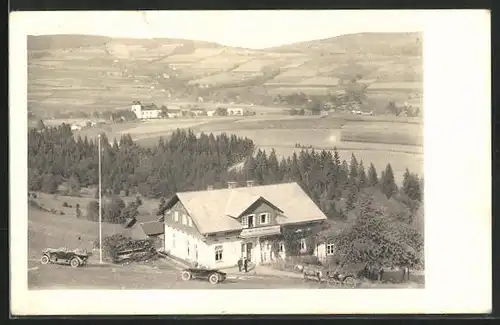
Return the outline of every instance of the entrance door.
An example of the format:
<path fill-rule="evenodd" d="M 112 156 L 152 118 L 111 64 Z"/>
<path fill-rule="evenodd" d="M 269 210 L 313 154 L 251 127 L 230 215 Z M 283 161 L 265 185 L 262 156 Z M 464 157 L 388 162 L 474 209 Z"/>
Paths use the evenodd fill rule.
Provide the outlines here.
<path fill-rule="evenodd" d="M 250 242 L 246 244 L 246 256 L 248 260 L 248 261 L 252 261 L 252 257 L 253 243 Z"/>

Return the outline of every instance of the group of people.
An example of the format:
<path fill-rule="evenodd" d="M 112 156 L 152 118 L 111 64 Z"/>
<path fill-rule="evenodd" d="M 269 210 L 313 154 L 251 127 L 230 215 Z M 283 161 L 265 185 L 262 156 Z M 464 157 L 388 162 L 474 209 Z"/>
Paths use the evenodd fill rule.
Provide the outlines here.
<path fill-rule="evenodd" d="M 238 268 L 240 273 L 243 269 L 246 274 L 248 271 L 248 262 L 249 262 L 247 258 L 245 257 L 243 257 L 238 260 Z"/>

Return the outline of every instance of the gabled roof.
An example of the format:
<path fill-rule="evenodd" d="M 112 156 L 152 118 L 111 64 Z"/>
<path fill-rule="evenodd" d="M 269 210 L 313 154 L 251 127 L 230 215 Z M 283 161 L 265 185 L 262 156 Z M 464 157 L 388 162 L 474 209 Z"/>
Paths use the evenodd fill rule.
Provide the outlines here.
<path fill-rule="evenodd" d="M 162 222 L 152 221 L 154 222 L 149 222 L 141 223 L 141 226 L 144 232 L 147 236 L 151 236 L 160 235 L 164 233 L 164 223 Z"/>
<path fill-rule="evenodd" d="M 136 222 L 137 221 L 136 218 L 126 218 L 124 225 L 125 228 L 129 228 L 133 226 Z"/>
<path fill-rule="evenodd" d="M 242 229 L 241 224 L 236 218 L 257 202 L 261 200 L 272 206 L 281 212 L 277 219 L 277 224 L 290 224 L 325 220 L 326 216 L 301 188 L 297 183 L 284 183 L 271 185 L 247 187 L 228 188 L 215 190 L 184 192 L 178 193 L 165 204 L 167 210 L 180 201 L 189 214 L 200 233 L 204 234 L 237 230 Z M 160 217 L 159 221 L 164 220 Z"/>
<path fill-rule="evenodd" d="M 227 203 L 225 209 L 225 215 L 234 218 L 240 217 L 242 213 L 254 204 L 259 201 L 263 201 L 278 211 L 283 212 L 283 211 L 267 200 L 261 196 L 248 193 L 240 191 L 230 191 L 228 196 Z"/>

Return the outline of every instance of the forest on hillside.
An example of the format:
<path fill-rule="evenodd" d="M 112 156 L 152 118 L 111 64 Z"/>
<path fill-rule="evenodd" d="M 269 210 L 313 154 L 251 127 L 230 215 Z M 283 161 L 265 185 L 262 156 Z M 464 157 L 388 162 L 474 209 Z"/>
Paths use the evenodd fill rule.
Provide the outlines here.
<path fill-rule="evenodd" d="M 247 180 L 253 180 L 257 186 L 285 182 L 297 182 L 332 222 L 351 225 L 335 237 L 338 250 L 345 260 L 353 263 L 386 260 L 395 265 L 422 265 L 423 235 L 423 177 L 406 170 L 401 186 L 397 186 L 390 163 L 379 174 L 372 163 L 359 161 L 353 154 L 349 162 L 341 160 L 337 150 L 331 151 L 303 150 L 279 161 L 274 150 L 267 152 L 256 148 L 252 140 L 223 133 L 219 135 L 203 134 L 197 137 L 191 130 L 176 130 L 168 140 L 160 139 L 154 147 L 143 148 L 134 143 L 129 135 L 123 135 L 120 140 L 110 144 L 105 134 L 101 134 L 102 154 L 102 188 L 105 199 L 103 219 L 108 222 L 122 223 L 129 217 L 137 216 L 137 207 L 142 204 L 140 198 L 126 206 L 119 196 L 138 195 L 159 200 L 158 213 L 166 199 L 180 191 L 203 190 L 210 184 L 215 188 L 226 187 L 229 180 L 243 184 Z M 98 185 L 98 143 L 93 139 L 74 137 L 69 125 L 46 127 L 40 122 L 40 127 L 28 130 L 28 190 L 55 193 L 60 192 L 60 184 L 66 184 L 65 195 L 79 195 L 81 188 Z M 96 201 L 92 201 L 87 208 L 87 218 L 95 221 L 99 207 Z M 335 227 L 329 229 L 327 224 L 328 239 Z M 78 206 L 77 216 L 82 216 Z"/>
<path fill-rule="evenodd" d="M 251 139 L 224 134 L 203 134 L 198 137 L 190 130 L 177 130 L 168 140 L 160 139 L 154 147 L 143 148 L 134 143 L 129 135 L 123 135 L 120 140 L 110 144 L 105 134 L 101 134 L 102 154 L 102 186 L 104 195 L 140 195 L 151 198 L 167 198 L 180 191 L 203 190 L 210 184 L 215 188 L 225 187 L 228 181 L 243 182 L 251 179 L 260 185 L 296 181 L 330 218 L 346 218 L 345 214 L 354 209 L 354 204 L 361 193 L 370 190 L 382 194 L 387 199 L 398 203 L 405 218 L 410 218 L 419 208 L 422 200 L 423 178 L 407 170 L 401 188 L 397 186 L 390 163 L 379 174 L 372 163 L 359 161 L 353 154 L 349 162 L 341 160 L 337 151 L 326 151 L 304 150 L 287 158 L 278 159 L 274 150 L 267 152 L 256 148 Z M 28 131 L 28 190 L 55 193 L 62 182 L 68 184 L 68 195 L 79 193 L 80 188 L 98 185 L 98 148 L 96 139 L 74 137 L 69 125 L 55 127 L 42 127 Z"/>

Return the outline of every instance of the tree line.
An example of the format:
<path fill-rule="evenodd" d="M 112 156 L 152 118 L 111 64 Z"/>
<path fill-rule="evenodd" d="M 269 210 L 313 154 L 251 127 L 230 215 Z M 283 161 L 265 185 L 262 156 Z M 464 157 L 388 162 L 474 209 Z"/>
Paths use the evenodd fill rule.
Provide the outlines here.
<path fill-rule="evenodd" d="M 390 164 L 379 174 L 373 164 L 360 161 L 353 154 L 349 162 L 341 159 L 337 150 L 329 151 L 302 150 L 289 157 L 278 159 L 275 151 L 256 150 L 252 140 L 225 134 L 202 134 L 198 137 L 190 130 L 177 130 L 167 139 L 160 138 L 156 146 L 144 148 L 134 143 L 130 135 L 122 135 L 120 139 L 110 142 L 105 134 L 101 134 L 102 156 L 102 192 L 106 197 L 138 195 L 151 198 L 167 198 L 180 191 L 201 190 L 211 185 L 215 188 L 225 187 L 228 181 L 242 182 L 253 179 L 257 185 L 271 184 L 285 182 L 298 182 L 307 193 L 329 218 L 346 219 L 355 208 L 359 197 L 368 190 L 372 190 L 394 203 L 398 215 L 403 219 L 411 220 L 422 203 L 423 179 L 406 169 L 401 187 L 397 186 L 392 168 Z M 28 178 L 30 190 L 51 193 L 59 191 L 60 185 L 66 183 L 68 194 L 79 194 L 80 188 L 98 185 L 98 151 L 96 139 L 74 137 L 68 124 L 52 128 L 32 129 L 28 131 Z M 123 221 L 123 218 L 111 217 L 109 219 Z M 119 201 L 120 211 L 126 207 Z"/>
<path fill-rule="evenodd" d="M 143 148 L 134 143 L 130 135 L 122 135 L 120 139 L 109 140 L 105 134 L 101 134 L 102 158 L 102 184 L 103 194 L 107 196 L 122 194 L 127 196 L 139 194 L 151 198 L 167 197 L 178 191 L 199 189 L 211 184 L 223 181 L 229 167 L 242 161 L 254 152 L 254 144 L 250 139 L 240 138 L 233 135 L 222 134 L 217 136 L 204 134 L 198 137 L 191 131 L 177 130 L 166 140 L 161 138 L 154 147 Z M 79 194 L 80 188 L 98 185 L 98 146 L 97 139 L 74 137 L 69 125 L 64 124 L 57 127 L 45 127 L 41 129 L 32 129 L 28 131 L 28 185 L 30 190 L 55 193 L 63 182 L 68 184 L 68 194 Z"/>

